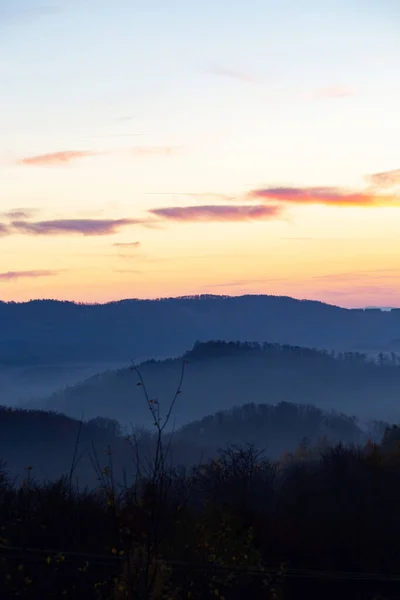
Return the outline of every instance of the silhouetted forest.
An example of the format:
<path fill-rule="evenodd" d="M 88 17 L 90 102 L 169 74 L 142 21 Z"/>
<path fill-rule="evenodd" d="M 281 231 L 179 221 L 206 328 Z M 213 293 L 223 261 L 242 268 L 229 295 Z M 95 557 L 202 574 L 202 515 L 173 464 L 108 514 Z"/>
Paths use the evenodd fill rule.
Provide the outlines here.
<path fill-rule="evenodd" d="M 122 462 L 123 444 L 121 426 L 115 421 L 99 417 L 88 421 L 79 421 L 58 413 L 42 411 L 29 411 L 1 406 L 0 411 L 0 458 L 6 461 L 10 476 L 21 482 L 29 468 L 32 478 L 40 480 L 53 480 L 59 478 L 60 474 L 66 474 L 71 470 L 76 443 L 79 435 L 78 459 L 79 463 L 74 475 L 74 484 L 79 480 L 81 485 L 97 485 L 96 477 L 90 465 L 88 451 L 96 451 L 104 463 L 104 452 L 111 446 L 118 464 Z"/>
<path fill-rule="evenodd" d="M 83 486 L 96 486 L 98 482 L 92 463 L 94 459 L 99 460 L 103 469 L 107 464 L 106 452 L 112 451 L 115 475 L 120 482 L 125 477 L 134 478 L 136 474 L 130 453 L 129 435 L 134 435 L 141 454 L 153 456 L 158 438 L 147 418 L 147 427 L 122 427 L 116 420 L 100 417 L 88 420 L 76 420 L 61 413 L 0 407 L 0 458 L 7 461 L 10 477 L 23 479 L 29 466 L 32 477 L 39 481 L 57 479 L 61 473 L 67 474 L 70 470 L 75 451 L 77 462 L 74 469 L 74 483 Z M 313 406 L 297 405 L 283 402 L 275 406 L 254 403 L 236 407 L 230 410 L 209 415 L 198 421 L 190 423 L 172 433 L 164 433 L 173 450 L 173 464 L 188 467 L 198 464 L 201 460 L 214 458 L 220 449 L 232 444 L 250 443 L 262 448 L 268 458 L 277 459 L 285 452 L 294 450 L 301 443 L 323 446 L 340 442 L 353 445 L 365 444 L 368 439 L 379 442 L 389 424 L 384 422 L 371 422 L 368 430 L 361 428 L 356 418 L 333 412 L 327 413 Z"/>
<path fill-rule="evenodd" d="M 116 487 L 111 453 L 97 491 L 77 490 L 68 477 L 43 485 L 35 484 L 28 473 L 18 487 L 10 482 L 4 469 L 0 478 L 1 549 L 0 574 L 0 597 L 99 599 L 202 599 L 211 598 L 240 599 L 244 597 L 295 600 L 301 598 L 335 600 L 339 597 L 350 600 L 398 599 L 400 586 L 398 497 L 400 481 L 400 428 L 386 429 L 381 445 L 370 443 L 358 448 L 341 445 L 319 448 L 300 444 L 295 452 L 286 454 L 277 462 L 269 460 L 252 445 L 232 446 L 220 452 L 218 456 L 192 469 L 170 469 L 152 470 L 152 461 L 132 484 L 120 489 Z"/>
<path fill-rule="evenodd" d="M 400 569 L 397 549 L 400 532 L 398 505 L 400 474 L 400 429 L 379 417 L 390 409 L 396 415 L 400 373 L 400 362 L 396 353 L 371 357 L 362 353 L 336 352 L 274 343 L 201 341 L 178 359 L 149 360 L 137 366 L 99 374 L 49 397 L 46 411 L 4 407 L 0 408 L 0 597 L 94 599 L 98 600 L 237 599 L 248 598 L 331 600 L 394 600 L 400 598 Z M 376 416 L 367 426 L 365 417 Z"/>
<path fill-rule="evenodd" d="M 333 412 L 327 413 L 311 405 L 299 405 L 282 402 L 275 406 L 253 403 L 237 407 L 227 411 L 221 411 L 184 426 L 175 433 L 176 440 L 199 444 L 213 452 L 229 444 L 242 444 L 245 440 L 263 449 L 269 458 L 278 458 L 286 451 L 292 451 L 300 442 L 315 445 L 342 443 L 354 445 L 364 444 L 368 439 L 380 441 L 388 424 L 384 422 L 371 422 L 367 431 L 361 428 L 356 418 Z"/>
<path fill-rule="evenodd" d="M 312 404 L 324 410 L 334 409 L 349 414 L 353 413 L 362 419 L 371 419 L 395 421 L 399 420 L 400 359 L 395 353 L 388 355 L 382 353 L 373 359 L 362 353 L 325 351 L 294 346 L 253 342 L 211 342 L 195 343 L 193 349 L 176 359 L 146 361 L 139 366 L 152 397 L 157 399 L 164 406 L 174 393 L 179 377 L 182 360 L 188 361 L 181 397 L 174 408 L 174 427 L 180 427 L 191 421 L 201 419 L 204 415 L 231 408 L 249 401 L 259 404 L 276 404 L 283 401 L 299 404 Z M 148 418 L 147 406 L 143 403 L 142 392 L 136 385 L 138 376 L 127 368 L 99 374 L 51 395 L 48 399 L 38 399 L 26 406 L 57 410 L 79 419 L 83 411 L 87 419 L 100 415 L 120 421 L 124 425 L 146 425 Z"/>
<path fill-rule="evenodd" d="M 222 339 L 253 340 L 262 341 L 267 339 L 278 343 L 350 351 L 395 351 L 400 349 L 400 310 L 383 311 L 371 309 L 345 309 L 314 301 L 263 295 L 251 295 L 236 297 L 204 295 L 199 296 L 153 300 L 127 300 L 100 305 L 89 305 L 47 300 L 37 300 L 26 303 L 0 302 L 0 321 L 2 332 L 0 347 L 0 365 L 26 365 L 96 363 L 101 362 L 112 363 L 149 356 L 177 356 L 193 345 L 195 340 Z"/>

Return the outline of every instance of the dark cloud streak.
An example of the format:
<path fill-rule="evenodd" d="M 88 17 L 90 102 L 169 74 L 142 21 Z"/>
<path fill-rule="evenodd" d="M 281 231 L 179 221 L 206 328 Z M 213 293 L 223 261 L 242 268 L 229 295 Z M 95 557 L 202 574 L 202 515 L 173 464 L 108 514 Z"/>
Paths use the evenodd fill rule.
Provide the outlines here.
<path fill-rule="evenodd" d="M 43 277 L 56 276 L 59 274 L 57 271 L 47 270 L 32 270 L 30 271 L 11 271 L 0 273 L 0 281 L 11 281 L 20 279 L 25 278 L 39 278 Z"/>
<path fill-rule="evenodd" d="M 34 209 L 26 208 L 16 208 L 0 213 L 2 217 L 12 220 L 18 220 L 23 219 L 21 220 L 32 218 L 38 211 Z"/>
<path fill-rule="evenodd" d="M 279 218 L 282 209 L 278 206 L 250 205 L 241 206 L 233 205 L 205 205 L 199 206 L 172 207 L 155 209 L 148 211 L 152 214 L 163 219 L 175 221 L 198 221 L 202 222 L 207 221 L 244 221 L 268 219 Z"/>
<path fill-rule="evenodd" d="M 136 242 L 120 243 L 114 243 L 113 246 L 118 248 L 122 248 L 126 249 L 131 248 L 137 248 L 142 244 L 138 241 L 134 241 Z"/>
<path fill-rule="evenodd" d="M 144 223 L 143 221 L 126 218 L 122 219 L 69 219 L 53 220 L 33 222 L 22 220 L 11 222 L 15 233 L 40 236 L 41 235 L 60 235 L 79 234 L 85 236 L 93 236 L 110 235 L 118 232 L 120 228 L 127 226 Z"/>

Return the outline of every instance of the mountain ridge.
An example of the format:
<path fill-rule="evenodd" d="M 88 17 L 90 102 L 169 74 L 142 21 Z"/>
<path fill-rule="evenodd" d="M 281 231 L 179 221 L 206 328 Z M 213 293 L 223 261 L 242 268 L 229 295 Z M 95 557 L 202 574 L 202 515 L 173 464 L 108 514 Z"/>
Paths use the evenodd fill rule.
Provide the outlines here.
<path fill-rule="evenodd" d="M 160 360 L 151 359 L 137 365 L 150 397 L 160 401 L 161 410 L 165 412 L 176 391 L 180 379 L 183 361 L 187 361 L 182 389 L 183 393 L 174 408 L 174 417 L 177 427 L 200 418 L 206 413 L 229 409 L 246 401 L 275 404 L 283 400 L 295 403 L 312 404 L 321 409 L 351 411 L 363 418 L 398 420 L 397 399 L 400 386 L 400 357 L 393 353 L 390 357 L 382 355 L 376 360 L 361 353 L 337 353 L 297 346 L 252 342 L 227 342 L 215 340 L 207 342 L 197 342 L 192 349 L 175 358 Z M 24 406 L 60 411 L 77 419 L 83 412 L 88 419 L 100 415 L 117 420 L 126 425 L 130 423 L 145 425 L 149 417 L 148 409 L 137 374 L 128 367 L 105 371 L 43 398 L 32 401 Z"/>
<path fill-rule="evenodd" d="M 369 309 L 347 309 L 313 300 L 298 300 L 287 296 L 253 295 L 232 296 L 201 295 L 151 300 L 128 299 L 102 304 L 80 304 L 67 301 L 35 300 L 25 303 L 0 303 L 0 365 L 29 365 L 59 362 L 64 363 L 113 362 L 126 361 L 143 356 L 176 356 L 181 354 L 197 340 L 204 341 L 209 339 L 273 341 L 278 343 L 347 351 L 391 351 L 400 346 L 400 309 L 389 311 Z"/>

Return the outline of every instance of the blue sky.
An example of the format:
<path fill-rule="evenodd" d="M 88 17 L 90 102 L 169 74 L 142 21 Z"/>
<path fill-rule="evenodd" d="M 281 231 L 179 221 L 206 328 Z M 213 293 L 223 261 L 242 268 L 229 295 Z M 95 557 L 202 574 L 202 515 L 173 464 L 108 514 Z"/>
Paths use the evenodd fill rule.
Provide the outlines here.
<path fill-rule="evenodd" d="M 239 197 L 251 190 L 274 186 L 365 188 L 365 176 L 399 170 L 400 98 L 400 3 L 394 0 L 317 2 L 309 1 L 196 2 L 116 0 L 112 3 L 93 0 L 12 0 L 0 0 L 0 169 L 0 210 L 35 209 L 42 220 L 96 218 L 140 220 L 147 211 L 164 207 L 216 203 L 214 196 Z M 290 287 L 268 283 L 275 273 L 260 260 L 260 253 L 276 252 L 278 264 L 288 250 L 281 237 L 322 238 L 353 237 L 346 252 L 328 267 L 335 276 L 350 262 L 357 273 L 362 261 L 354 258 L 361 239 L 398 238 L 398 209 L 346 209 L 296 206 L 289 217 L 278 223 L 174 223 L 115 233 L 115 239 L 90 239 L 62 236 L 5 235 L 0 241 L 0 272 L 57 272 L 61 261 L 64 273 L 56 277 L 4 277 L 2 289 L 6 298 L 25 298 L 32 294 L 60 295 L 60 284 L 66 297 L 86 297 L 80 286 L 86 279 L 84 262 L 93 274 L 92 255 L 132 238 L 148 249 L 155 262 L 169 255 L 169 276 L 162 278 L 157 270 L 135 260 L 142 277 L 112 281 L 121 295 L 159 295 L 208 290 L 207 286 L 226 284 L 232 293 L 247 291 L 317 295 L 333 301 L 335 296 L 313 284 L 310 278 L 323 273 L 327 263 L 314 265 L 314 252 L 292 245 L 289 252 L 303 256 L 304 277 L 280 264 Z M 236 271 L 224 254 L 243 253 L 243 240 L 250 249 L 259 240 L 252 263 L 257 265 L 255 281 L 265 280 L 265 285 L 229 287 L 229 281 L 245 280 L 246 265 L 234 280 L 220 281 L 222 273 Z M 206 280 L 203 272 L 187 284 L 185 255 L 203 259 L 205 232 L 209 240 L 208 251 L 222 267 Z M 109 299 L 106 274 L 98 263 L 87 298 Z M 70 153 L 62 164 L 21 163 L 24 159 Z M 362 289 L 374 287 L 365 281 L 343 303 L 365 301 Z M 397 268 L 387 250 L 380 250 L 378 268 Z M 56 248 L 63 260 L 49 263 L 49 248 Z M 125 270 L 110 256 L 113 272 Z M 72 256 L 81 251 L 84 261 L 77 265 Z"/>

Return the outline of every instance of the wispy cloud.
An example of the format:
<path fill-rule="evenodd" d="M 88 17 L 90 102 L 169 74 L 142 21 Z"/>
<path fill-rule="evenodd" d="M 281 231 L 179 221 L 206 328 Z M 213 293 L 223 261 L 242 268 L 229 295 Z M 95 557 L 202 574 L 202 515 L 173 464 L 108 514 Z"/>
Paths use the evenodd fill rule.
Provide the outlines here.
<path fill-rule="evenodd" d="M 0 215 L 4 218 L 13 220 L 26 219 L 32 218 L 38 211 L 37 209 L 25 208 L 16 208 L 0 213 Z"/>
<path fill-rule="evenodd" d="M 21 220 L 12 222 L 12 226 L 15 232 L 30 235 L 61 235 L 78 234 L 86 236 L 93 236 L 110 235 L 116 233 L 123 227 L 143 223 L 141 220 L 129 219 L 125 218 L 123 219 L 66 219 L 42 221 L 33 222 Z"/>
<path fill-rule="evenodd" d="M 221 200 L 230 202 L 236 199 L 236 196 L 220 193 L 214 193 L 207 192 L 203 193 L 196 193 L 184 194 L 187 196 L 199 199 L 206 200 Z"/>
<path fill-rule="evenodd" d="M 203 206 L 215 205 L 219 206 L 221 201 L 228 204 L 234 202 L 237 198 L 237 196 L 230 195 L 222 193 L 206 192 L 180 192 L 176 193 L 166 192 L 146 192 L 145 195 L 152 196 L 169 196 L 172 204 L 176 198 L 185 199 L 189 202 L 190 200 L 201 201 L 202 205 L 206 202 Z M 191 209 L 195 207 L 187 207 Z M 156 211 L 160 209 L 152 209 Z M 164 215 L 160 215 L 164 219 Z"/>
<path fill-rule="evenodd" d="M 214 192 L 204 192 L 200 193 L 190 192 L 170 193 L 156 192 L 152 193 L 148 192 L 147 195 L 156 195 L 178 197 L 191 198 L 204 201 L 225 201 L 230 202 L 236 200 L 237 196 L 222 193 Z"/>
<path fill-rule="evenodd" d="M 64 165 L 82 159 L 98 155 L 99 153 L 88 151 L 80 151 L 70 150 L 68 151 L 63 151 L 26 157 L 18 160 L 18 164 L 33 166 L 53 166 Z"/>
<path fill-rule="evenodd" d="M 346 297 L 357 296 L 357 305 L 359 305 L 360 300 L 360 296 L 366 298 L 367 295 L 376 296 L 380 298 L 388 298 L 388 296 L 393 296 L 394 298 L 393 306 L 396 306 L 398 295 L 398 287 L 394 286 L 381 286 L 377 287 L 376 285 L 352 285 L 346 284 L 345 286 L 334 289 L 320 289 L 318 292 L 320 298 L 323 293 L 329 296 Z M 365 303 L 368 303 L 367 299 Z"/>
<path fill-rule="evenodd" d="M 378 281 L 390 279 L 400 276 L 400 267 L 395 267 L 391 268 L 385 268 L 366 270 L 327 274 L 314 276 L 312 279 L 316 281 L 328 281 L 333 283 L 337 282 Z"/>
<path fill-rule="evenodd" d="M 3 236 L 8 235 L 9 233 L 9 227 L 7 225 L 0 223 L 0 237 Z"/>
<path fill-rule="evenodd" d="M 119 248 L 127 249 L 132 248 L 137 248 L 142 244 L 138 241 L 134 241 L 136 242 L 120 243 L 114 243 L 113 246 Z"/>
<path fill-rule="evenodd" d="M 215 284 L 211 284 L 207 287 L 212 288 L 238 287 L 240 287 L 251 285 L 260 285 L 271 282 L 283 281 L 287 281 L 287 278 L 281 277 L 269 277 L 271 278 L 257 279 L 241 280 L 237 280 Z"/>
<path fill-rule="evenodd" d="M 388 171 L 367 175 L 365 180 L 373 186 L 381 189 L 392 188 L 400 185 L 400 169 L 397 169 Z"/>
<path fill-rule="evenodd" d="M 223 77 L 233 79 L 247 83 L 255 83 L 255 78 L 243 72 L 232 69 L 227 68 L 217 65 L 211 65 L 206 71 L 216 76 Z"/>
<path fill-rule="evenodd" d="M 148 212 L 163 219 L 175 221 L 247 221 L 278 218 L 283 210 L 278 206 L 250 205 L 241 206 L 233 205 L 205 205 L 201 206 L 170 207 L 166 208 L 153 209 Z"/>
<path fill-rule="evenodd" d="M 380 184 L 380 190 L 369 188 L 361 190 L 354 190 L 331 186 L 319 187 L 304 187 L 288 186 L 259 188 L 238 195 L 208 192 L 197 193 L 193 192 L 181 193 L 153 193 L 148 195 L 164 195 L 191 198 L 211 203 L 198 206 L 176 206 L 150 210 L 152 214 L 165 219 L 186 221 L 205 220 L 240 220 L 275 217 L 279 214 L 278 207 L 282 210 L 289 205 L 318 205 L 352 207 L 400 207 L 400 194 L 393 189 L 398 182 L 400 186 L 400 169 L 368 176 L 370 180 Z M 257 205 L 244 206 L 242 202 L 258 202 Z M 233 204 L 236 200 L 241 201 L 242 206 Z"/>
<path fill-rule="evenodd" d="M 0 273 L 0 281 L 9 281 L 21 279 L 26 278 L 37 278 L 53 276 L 59 275 L 57 271 L 45 270 L 32 270 L 30 271 L 12 271 L 4 272 Z"/>
<path fill-rule="evenodd" d="M 295 204 L 316 204 L 346 206 L 365 206 L 400 205 L 400 196 L 392 195 L 382 195 L 376 194 L 366 191 L 354 192 L 332 187 L 307 187 L 303 188 L 295 187 L 278 187 L 253 190 L 247 194 L 248 199 L 252 200 L 257 199 L 269 200 Z"/>
<path fill-rule="evenodd" d="M 176 146 L 137 146 L 129 149 L 98 152 L 87 150 L 68 150 L 25 157 L 17 160 L 17 164 L 26 166 L 49 167 L 65 166 L 71 163 L 88 158 L 109 155 L 120 155 L 140 158 L 149 157 L 168 157 L 174 155 L 180 151 L 184 147 Z M 116 134 L 117 137 L 124 136 L 137 135 L 135 134 Z"/>

